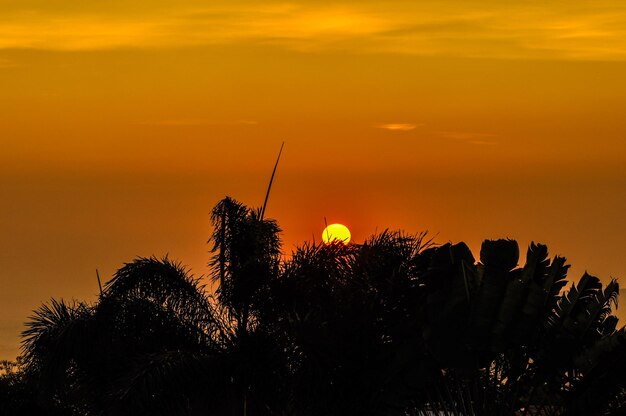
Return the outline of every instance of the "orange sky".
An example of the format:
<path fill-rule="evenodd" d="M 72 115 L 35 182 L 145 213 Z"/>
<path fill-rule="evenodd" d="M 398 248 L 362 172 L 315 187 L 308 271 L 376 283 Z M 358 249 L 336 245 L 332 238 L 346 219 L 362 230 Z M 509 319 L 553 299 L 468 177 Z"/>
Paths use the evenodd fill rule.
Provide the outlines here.
<path fill-rule="evenodd" d="M 626 7 L 612 2 L 514 2 L 468 2 L 348 1 L 328 6 L 321 2 L 181 1 L 121 1 L 0 0 L 0 219 L 0 358 L 16 356 L 21 324 L 32 309 L 52 296 L 93 300 L 97 290 L 94 268 L 107 277 L 132 257 L 169 254 L 189 265 L 197 275 L 206 273 L 209 209 L 226 194 L 253 206 L 261 203 L 278 148 L 286 144 L 267 212 L 283 226 L 286 251 L 314 235 L 318 240 L 325 220 L 347 224 L 356 242 L 385 227 L 432 232 L 438 242 L 465 240 L 477 251 L 483 238 L 512 237 L 524 246 L 534 239 L 548 244 L 552 254 L 565 254 L 573 265 L 572 278 L 586 270 L 603 278 L 626 276 L 621 238 L 626 232 Z"/>

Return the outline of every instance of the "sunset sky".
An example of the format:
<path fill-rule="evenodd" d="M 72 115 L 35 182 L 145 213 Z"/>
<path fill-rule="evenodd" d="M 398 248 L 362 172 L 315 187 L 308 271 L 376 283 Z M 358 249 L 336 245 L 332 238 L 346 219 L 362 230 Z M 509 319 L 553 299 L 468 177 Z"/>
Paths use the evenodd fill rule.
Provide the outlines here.
<path fill-rule="evenodd" d="M 626 276 L 623 239 L 626 229 L 626 4 L 613 1 L 342 1 L 338 2 L 156 1 L 0 0 L 0 360 L 18 354 L 18 335 L 29 312 L 51 297 L 96 300 L 96 267 L 105 281 L 118 267 L 137 256 L 166 255 L 182 261 L 197 275 L 207 274 L 209 211 L 226 194 L 252 206 L 260 206 L 281 141 L 286 143 L 266 213 L 282 225 L 286 254 L 304 240 L 320 239 L 325 220 L 347 224 L 356 243 L 377 231 L 400 228 L 410 232 L 428 230 L 438 243 L 466 241 L 477 255 L 483 238 L 516 238 L 524 249 L 531 240 L 547 243 L 551 254 L 564 254 L 572 265 L 571 279 L 587 271 L 604 279 Z"/>

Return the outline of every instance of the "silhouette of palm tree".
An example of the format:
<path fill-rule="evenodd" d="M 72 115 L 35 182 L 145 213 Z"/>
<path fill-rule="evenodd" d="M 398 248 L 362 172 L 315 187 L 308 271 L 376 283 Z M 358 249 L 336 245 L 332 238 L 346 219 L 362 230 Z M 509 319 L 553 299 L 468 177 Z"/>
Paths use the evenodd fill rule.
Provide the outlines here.
<path fill-rule="evenodd" d="M 435 360 L 435 382 L 423 401 L 428 407 L 455 414 L 512 414 L 518 412 L 536 414 L 546 411 L 559 414 L 567 410 L 569 414 L 599 414 L 610 404 L 607 400 L 584 407 L 571 405 L 573 396 L 569 394 L 591 373 L 579 364 L 592 358 L 590 348 L 600 348 L 605 352 L 624 351 L 625 330 L 615 331 L 616 319 L 609 314 L 617 299 L 618 287 L 614 280 L 603 291 L 599 279 L 585 274 L 578 284 L 562 295 L 558 294 L 564 285 L 567 268 L 564 258 L 557 257 L 551 262 L 547 259 L 547 246 L 531 244 L 524 267 L 516 268 L 518 254 L 517 243 L 507 240 L 485 241 L 481 250 L 481 262 L 475 265 L 466 245 L 444 245 L 424 254 L 431 260 L 424 274 L 429 310 L 425 334 L 429 353 Z M 614 361 L 613 373 L 601 376 L 616 380 L 620 371 L 626 370 L 618 361 Z M 610 396 L 625 387 L 622 381 L 612 386 Z"/>
<path fill-rule="evenodd" d="M 261 218 L 261 210 L 253 210 L 228 197 L 218 203 L 212 212 L 211 218 L 214 230 L 211 238 L 213 258 L 210 263 L 213 278 L 220 283 L 217 292 L 219 300 L 236 324 L 236 335 L 243 336 L 255 326 L 256 313 L 264 308 L 264 297 L 272 281 L 277 278 L 281 252 L 280 229 L 274 220 Z"/>
<path fill-rule="evenodd" d="M 106 287 L 98 303 L 93 306 L 53 301 L 39 309 L 29 323 L 24 335 L 24 355 L 32 370 L 39 373 L 38 385 L 42 399 L 55 402 L 60 396 L 92 411 L 105 411 L 111 414 L 136 414 L 137 410 L 160 406 L 166 409 L 188 399 L 178 391 L 184 386 L 176 378 L 186 372 L 197 377 L 196 372 L 219 380 L 219 373 L 212 371 L 197 371 L 215 362 L 222 350 L 219 340 L 220 324 L 214 317 L 211 306 L 197 280 L 188 276 L 183 268 L 167 259 L 141 258 L 121 268 Z M 76 393 L 73 397 L 63 397 L 69 391 Z M 153 389 L 161 382 L 161 391 Z M 216 385 L 225 386 L 220 379 Z M 176 389 L 165 389 L 169 384 Z"/>
<path fill-rule="evenodd" d="M 255 414 L 270 405 L 259 399 L 271 375 L 277 375 L 276 361 L 262 352 L 273 350 L 267 335 L 259 325 L 257 314 L 259 297 L 271 278 L 276 276 L 280 251 L 279 230 L 273 220 L 260 220 L 258 212 L 250 210 L 228 197 L 213 210 L 215 255 L 211 263 L 220 282 L 217 301 L 206 294 L 203 286 L 179 265 L 166 259 L 140 258 L 123 266 L 105 287 L 98 303 L 92 306 L 81 303 L 70 304 L 55 300 L 36 311 L 24 333 L 24 355 L 32 373 L 37 373 L 41 401 L 69 401 L 82 408 L 107 414 L 171 414 L 181 410 L 206 409 L 224 413 L 240 406 L 244 414 Z M 263 378 L 257 376 L 264 365 L 271 366 Z M 73 397 L 65 397 L 70 390 Z"/>
<path fill-rule="evenodd" d="M 215 296 L 207 294 L 203 285 L 170 259 L 140 258 L 123 266 L 114 276 L 94 305 L 53 300 L 39 308 L 27 324 L 23 346 L 26 375 L 40 405 L 78 415 L 173 414 L 258 415 L 424 415 L 618 414 L 626 409 L 626 334 L 611 314 L 619 289 L 615 280 L 603 288 L 598 278 L 586 274 L 565 292 L 567 266 L 563 257 L 548 258 L 547 246 L 531 243 L 523 266 L 518 268 L 519 246 L 512 240 L 484 241 L 478 263 L 464 243 L 436 246 L 423 234 L 414 235 L 385 231 L 359 244 L 306 244 L 296 249 L 289 260 L 281 260 L 280 230 L 276 222 L 230 198 L 223 199 L 212 211 L 211 274 L 219 284 Z"/>

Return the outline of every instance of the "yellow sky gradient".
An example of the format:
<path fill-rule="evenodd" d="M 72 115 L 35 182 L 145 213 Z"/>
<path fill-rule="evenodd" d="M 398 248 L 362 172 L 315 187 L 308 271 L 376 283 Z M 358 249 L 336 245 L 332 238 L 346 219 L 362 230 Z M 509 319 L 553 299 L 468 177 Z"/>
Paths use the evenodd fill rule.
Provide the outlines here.
<path fill-rule="evenodd" d="M 552 254 L 565 254 L 573 265 L 572 278 L 587 270 L 604 278 L 626 276 L 621 239 L 626 232 L 626 6 L 615 2 L 416 2 L 408 1 L 296 2 L 116 1 L 100 2 L 33 0 L 0 2 L 0 358 L 16 356 L 20 326 L 31 310 L 52 296 L 93 300 L 97 290 L 95 267 L 106 277 L 135 256 L 169 255 L 189 265 L 197 275 L 206 273 L 210 208 L 226 194 L 251 205 L 260 205 L 280 142 L 286 143 L 267 212 L 281 223 L 286 250 L 314 236 L 319 241 L 325 220 L 349 225 L 355 243 L 387 227 L 414 232 L 428 229 L 439 242 L 466 240 L 477 253 L 482 238 L 516 237 L 524 247 L 532 240 L 548 243 Z"/>

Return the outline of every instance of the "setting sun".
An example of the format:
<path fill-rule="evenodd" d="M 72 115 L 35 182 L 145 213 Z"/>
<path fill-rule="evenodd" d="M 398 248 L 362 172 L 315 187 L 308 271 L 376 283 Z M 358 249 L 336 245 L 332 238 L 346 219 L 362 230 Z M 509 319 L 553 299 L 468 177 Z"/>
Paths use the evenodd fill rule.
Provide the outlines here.
<path fill-rule="evenodd" d="M 351 238 L 351 234 L 349 230 L 346 226 L 341 224 L 335 223 L 327 226 L 324 230 L 322 234 L 322 239 L 324 243 L 329 243 L 333 241 L 338 240 L 345 244 L 349 243 Z"/>

